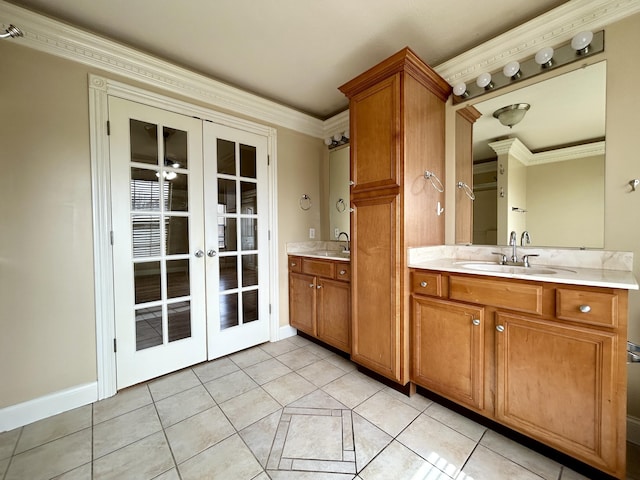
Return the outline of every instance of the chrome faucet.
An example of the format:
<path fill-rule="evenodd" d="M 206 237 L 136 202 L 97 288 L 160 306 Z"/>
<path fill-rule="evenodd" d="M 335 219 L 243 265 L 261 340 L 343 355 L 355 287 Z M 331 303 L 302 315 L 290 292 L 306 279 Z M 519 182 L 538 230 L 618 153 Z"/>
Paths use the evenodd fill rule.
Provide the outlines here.
<path fill-rule="evenodd" d="M 510 236 L 509 245 L 512 246 L 512 255 L 510 261 L 516 263 L 517 261 L 517 256 L 516 252 L 517 242 L 517 234 L 515 231 L 511 231 Z"/>
<path fill-rule="evenodd" d="M 521 246 L 524 247 L 525 247 L 526 244 L 531 244 L 531 239 L 530 235 L 528 231 L 524 231 L 521 236 Z"/>
<path fill-rule="evenodd" d="M 345 232 L 341 232 L 338 234 L 337 241 L 338 239 L 338 242 L 343 234 L 346 238 L 346 246 L 344 250 L 346 252 L 350 252 L 350 242 L 349 235 Z"/>

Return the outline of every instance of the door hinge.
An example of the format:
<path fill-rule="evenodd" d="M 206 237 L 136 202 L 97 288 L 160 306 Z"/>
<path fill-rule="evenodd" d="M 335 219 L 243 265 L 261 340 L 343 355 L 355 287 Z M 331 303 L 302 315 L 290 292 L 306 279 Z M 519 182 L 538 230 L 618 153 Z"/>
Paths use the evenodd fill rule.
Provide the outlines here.
<path fill-rule="evenodd" d="M 109 137 L 110 133 L 110 122 L 111 121 L 107 120 L 107 134 Z"/>
<path fill-rule="evenodd" d="M 115 337 L 113 340 L 113 345 L 114 353 L 118 352 L 117 351 L 117 341 Z"/>
<path fill-rule="evenodd" d="M 269 314 L 273 313 L 272 312 L 272 307 L 270 303 L 269 305 Z"/>
<path fill-rule="evenodd" d="M 268 239 L 270 242 L 271 238 L 271 232 L 272 231 L 268 230 Z"/>
<path fill-rule="evenodd" d="M 267 155 L 267 161 L 268 159 L 267 164 L 269 167 L 270 163 L 270 155 Z"/>
<path fill-rule="evenodd" d="M 110 231 L 110 244 L 113 245 L 114 245 L 114 232 L 112 231 Z"/>

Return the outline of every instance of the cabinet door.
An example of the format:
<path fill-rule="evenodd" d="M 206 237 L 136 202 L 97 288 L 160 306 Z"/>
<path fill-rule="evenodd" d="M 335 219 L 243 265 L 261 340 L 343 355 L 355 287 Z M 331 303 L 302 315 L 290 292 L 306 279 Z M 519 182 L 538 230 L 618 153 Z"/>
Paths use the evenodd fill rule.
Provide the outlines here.
<path fill-rule="evenodd" d="M 394 195 L 363 200 L 353 199 L 352 229 L 353 233 L 352 244 L 352 360 L 376 372 L 400 383 L 407 383 L 400 368 L 401 342 L 401 320 L 399 259 L 398 197 Z"/>
<path fill-rule="evenodd" d="M 351 193 L 355 194 L 362 190 L 394 186 L 399 184 L 398 172 L 401 143 L 400 138 L 400 74 L 396 74 L 363 91 L 352 98 L 350 103 L 351 143 L 351 154 L 352 164 L 351 179 L 354 183 Z"/>
<path fill-rule="evenodd" d="M 292 272 L 289 275 L 289 311 L 290 325 L 308 334 L 316 336 L 316 320 L 315 316 L 316 308 L 316 277 L 309 275 Z"/>
<path fill-rule="evenodd" d="M 483 408 L 484 336 L 484 308 L 459 303 L 413 296 L 412 303 L 412 381 L 448 398 L 478 409 Z"/>
<path fill-rule="evenodd" d="M 317 293 L 317 330 L 319 339 L 349 354 L 351 350 L 350 345 L 350 284 L 344 282 L 325 279 L 319 279 Z"/>
<path fill-rule="evenodd" d="M 616 421 L 617 403 L 616 386 L 619 381 L 614 371 L 616 335 L 611 333 L 507 314 L 496 313 L 496 362 L 497 370 L 496 417 L 502 422 L 604 470 L 613 471 L 617 469 L 616 452 L 617 438 Z"/>

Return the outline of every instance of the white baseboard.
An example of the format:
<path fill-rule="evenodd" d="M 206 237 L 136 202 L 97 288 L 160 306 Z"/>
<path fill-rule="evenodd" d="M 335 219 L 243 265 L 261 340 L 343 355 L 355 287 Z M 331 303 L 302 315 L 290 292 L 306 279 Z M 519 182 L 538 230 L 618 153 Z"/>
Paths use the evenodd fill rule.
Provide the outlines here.
<path fill-rule="evenodd" d="M 284 325 L 286 326 L 281 326 L 279 329 L 278 336 L 279 340 L 280 340 L 297 335 L 297 329 L 294 328 L 289 325 Z"/>
<path fill-rule="evenodd" d="M 628 441 L 637 445 L 640 445 L 640 419 L 628 415 L 627 420 L 627 441 Z"/>
<path fill-rule="evenodd" d="M 80 385 L 14 405 L 0 409 L 0 432 L 8 431 L 57 414 L 95 402 L 98 398 L 97 382 L 93 382 Z"/>

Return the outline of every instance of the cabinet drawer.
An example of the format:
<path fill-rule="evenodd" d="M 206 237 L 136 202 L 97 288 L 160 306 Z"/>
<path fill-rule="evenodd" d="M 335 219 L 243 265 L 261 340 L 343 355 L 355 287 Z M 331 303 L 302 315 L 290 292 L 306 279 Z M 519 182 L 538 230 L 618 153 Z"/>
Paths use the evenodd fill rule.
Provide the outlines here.
<path fill-rule="evenodd" d="M 302 263 L 302 272 L 308 274 L 312 275 L 316 275 L 329 278 L 334 278 L 334 263 L 328 261 L 316 260 L 305 258 Z"/>
<path fill-rule="evenodd" d="M 560 319 L 580 322 L 590 324 L 613 327 L 617 327 L 618 307 L 618 296 L 614 294 L 595 292 L 586 290 L 556 289 L 556 316 Z"/>
<path fill-rule="evenodd" d="M 347 263 L 335 263 L 335 279 L 345 281 L 350 281 L 351 277 L 351 265 Z"/>
<path fill-rule="evenodd" d="M 411 291 L 416 294 L 442 297 L 442 276 L 441 274 L 425 272 L 412 272 Z"/>
<path fill-rule="evenodd" d="M 290 272 L 295 272 L 300 273 L 302 270 L 302 259 L 301 257 L 293 256 L 289 256 L 288 259 L 288 267 Z"/>
<path fill-rule="evenodd" d="M 499 307 L 522 312 L 538 314 L 542 314 L 542 306 L 543 286 L 529 283 L 520 283 L 513 281 L 506 281 L 487 278 L 474 278 L 451 275 L 449 286 L 449 298 L 474 303 Z"/>

